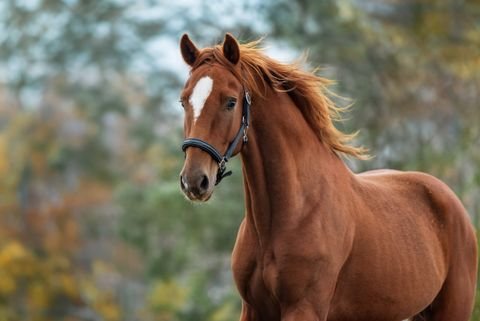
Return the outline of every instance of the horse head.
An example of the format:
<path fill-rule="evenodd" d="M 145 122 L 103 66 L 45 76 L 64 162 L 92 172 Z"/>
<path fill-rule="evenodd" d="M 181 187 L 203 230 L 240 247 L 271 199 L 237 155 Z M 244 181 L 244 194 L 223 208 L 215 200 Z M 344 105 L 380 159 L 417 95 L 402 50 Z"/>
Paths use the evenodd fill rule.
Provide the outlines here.
<path fill-rule="evenodd" d="M 211 196 L 216 185 L 232 172 L 225 172 L 226 163 L 228 159 L 238 153 L 247 140 L 246 132 L 248 128 L 250 98 L 241 81 L 241 72 L 239 64 L 240 56 L 240 46 L 233 36 L 227 34 L 221 46 L 199 50 L 185 33 L 181 40 L 180 47 L 184 61 L 191 67 L 190 76 L 183 89 L 180 100 L 185 112 L 184 123 L 184 132 L 185 140 L 182 148 L 185 153 L 185 160 L 180 176 L 181 189 L 190 200 L 201 201 L 207 201 Z M 212 50 L 215 58 L 211 60 Z"/>

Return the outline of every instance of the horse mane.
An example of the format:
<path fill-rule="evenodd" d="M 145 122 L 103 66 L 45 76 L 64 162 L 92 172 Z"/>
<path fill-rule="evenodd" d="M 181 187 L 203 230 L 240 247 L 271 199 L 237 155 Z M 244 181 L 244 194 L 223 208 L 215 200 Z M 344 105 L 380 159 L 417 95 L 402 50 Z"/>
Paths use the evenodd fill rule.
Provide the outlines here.
<path fill-rule="evenodd" d="M 343 133 L 335 127 L 333 121 L 341 121 L 346 108 L 337 106 L 326 94 L 331 93 L 327 88 L 332 81 L 318 76 L 314 73 L 301 70 L 299 62 L 288 64 L 278 62 L 265 55 L 259 46 L 261 40 L 240 45 L 240 67 L 241 73 L 224 57 L 221 44 L 201 50 L 192 70 L 205 63 L 219 63 L 228 69 L 239 78 L 254 97 L 265 97 L 267 90 L 271 88 L 278 92 L 287 92 L 295 104 L 301 111 L 303 115 L 320 140 L 335 152 L 365 160 L 369 157 L 365 148 L 350 145 L 351 141 L 355 138 L 358 132 L 350 134 Z"/>

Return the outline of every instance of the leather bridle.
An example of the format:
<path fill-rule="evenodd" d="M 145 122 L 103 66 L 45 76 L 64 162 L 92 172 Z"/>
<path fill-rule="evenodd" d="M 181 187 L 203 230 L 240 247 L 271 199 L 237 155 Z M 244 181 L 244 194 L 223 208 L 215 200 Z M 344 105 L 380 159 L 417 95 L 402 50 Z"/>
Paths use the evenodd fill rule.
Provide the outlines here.
<path fill-rule="evenodd" d="M 215 185 L 219 184 L 223 178 L 231 175 L 232 171 L 225 172 L 226 170 L 226 164 L 231 157 L 242 137 L 243 137 L 243 144 L 246 144 L 248 140 L 247 131 L 249 127 L 250 115 L 251 98 L 248 91 L 244 90 L 244 95 L 242 113 L 241 125 L 237 133 L 234 138 L 230 143 L 223 157 L 214 146 L 200 139 L 194 138 L 189 138 L 185 139 L 182 145 L 182 150 L 185 152 L 188 147 L 196 147 L 208 153 L 218 164 L 218 168 Z"/>

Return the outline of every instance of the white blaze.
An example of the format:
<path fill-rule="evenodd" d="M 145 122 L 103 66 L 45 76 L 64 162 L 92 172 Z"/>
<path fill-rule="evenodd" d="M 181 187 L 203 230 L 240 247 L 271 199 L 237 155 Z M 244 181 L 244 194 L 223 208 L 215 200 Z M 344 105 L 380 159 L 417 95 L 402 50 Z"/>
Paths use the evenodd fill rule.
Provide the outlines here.
<path fill-rule="evenodd" d="M 199 80 L 196 84 L 190 97 L 189 101 L 193 108 L 194 114 L 194 121 L 196 121 L 200 114 L 212 90 L 213 86 L 213 79 L 207 76 L 205 76 Z"/>

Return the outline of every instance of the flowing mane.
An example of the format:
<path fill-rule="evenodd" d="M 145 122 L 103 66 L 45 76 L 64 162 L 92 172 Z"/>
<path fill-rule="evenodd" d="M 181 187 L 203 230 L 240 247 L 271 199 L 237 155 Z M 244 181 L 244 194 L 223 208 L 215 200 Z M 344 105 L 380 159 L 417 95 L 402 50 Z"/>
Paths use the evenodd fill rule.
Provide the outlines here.
<path fill-rule="evenodd" d="M 226 67 L 240 79 L 252 94 L 252 97 L 264 96 L 269 88 L 282 92 L 287 92 L 317 135 L 319 139 L 333 150 L 340 153 L 362 159 L 368 158 L 367 151 L 364 147 L 356 147 L 349 144 L 358 133 L 347 134 L 340 131 L 334 126 L 333 121 L 340 121 L 345 108 L 337 107 L 334 103 L 326 94 L 328 91 L 327 87 L 332 81 L 318 76 L 313 73 L 301 70 L 298 63 L 288 64 L 280 63 L 266 56 L 259 47 L 260 41 L 254 41 L 249 43 L 240 45 L 240 67 L 242 74 L 240 75 L 231 63 L 224 57 L 221 45 L 203 49 L 200 53 L 192 70 L 203 64 L 216 62 Z"/>

